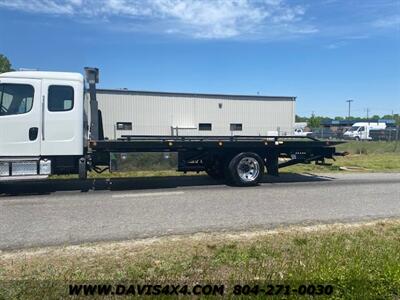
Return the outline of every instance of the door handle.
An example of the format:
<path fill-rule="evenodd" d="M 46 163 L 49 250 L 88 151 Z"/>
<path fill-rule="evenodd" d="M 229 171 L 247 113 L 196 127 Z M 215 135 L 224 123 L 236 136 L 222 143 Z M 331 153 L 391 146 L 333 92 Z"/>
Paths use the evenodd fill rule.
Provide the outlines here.
<path fill-rule="evenodd" d="M 42 139 L 44 142 L 45 138 L 45 96 L 43 96 L 42 99 L 42 116 L 41 133 Z"/>
<path fill-rule="evenodd" d="M 38 131 L 39 131 L 38 127 L 33 127 L 29 129 L 29 140 L 32 141 L 36 140 L 38 136 Z"/>

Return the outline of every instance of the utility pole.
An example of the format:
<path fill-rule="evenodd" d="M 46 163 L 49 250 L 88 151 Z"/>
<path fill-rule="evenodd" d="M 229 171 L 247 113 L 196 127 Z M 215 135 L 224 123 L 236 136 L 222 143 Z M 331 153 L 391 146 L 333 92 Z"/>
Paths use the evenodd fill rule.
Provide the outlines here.
<path fill-rule="evenodd" d="M 366 109 L 366 115 L 368 121 L 369 118 L 369 108 Z"/>
<path fill-rule="evenodd" d="M 351 102 L 354 102 L 354 100 L 350 99 L 345 101 L 348 102 L 348 119 L 350 119 L 351 113 Z"/>

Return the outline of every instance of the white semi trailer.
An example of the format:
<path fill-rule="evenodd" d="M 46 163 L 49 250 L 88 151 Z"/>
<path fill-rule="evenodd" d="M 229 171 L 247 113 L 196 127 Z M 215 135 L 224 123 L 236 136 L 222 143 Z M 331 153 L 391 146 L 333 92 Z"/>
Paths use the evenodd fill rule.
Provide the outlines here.
<path fill-rule="evenodd" d="M 234 185 L 241 186 L 255 185 L 260 181 L 265 169 L 272 175 L 278 175 L 279 168 L 299 163 L 307 163 L 314 162 L 323 164 L 326 158 L 332 158 L 338 154 L 333 146 L 341 142 L 327 142 L 305 137 L 270 135 L 248 135 L 244 136 L 230 135 L 214 136 L 200 135 L 191 136 L 161 135 L 141 135 L 129 134 L 113 139 L 104 137 L 103 118 L 107 120 L 107 115 L 112 113 L 112 108 L 99 111 L 95 85 L 98 81 L 98 68 L 85 68 L 87 87 L 85 83 L 85 77 L 76 73 L 48 72 L 9 72 L 0 75 L 0 179 L 31 179 L 56 174 L 79 174 L 80 179 L 85 179 L 88 171 L 102 172 L 110 167 L 110 159 L 113 153 L 142 152 L 178 152 L 178 171 L 204 171 L 214 178 L 223 178 Z M 86 92 L 89 96 L 90 102 L 86 110 L 84 102 Z M 286 158 L 285 162 L 279 163 L 279 158 Z"/>

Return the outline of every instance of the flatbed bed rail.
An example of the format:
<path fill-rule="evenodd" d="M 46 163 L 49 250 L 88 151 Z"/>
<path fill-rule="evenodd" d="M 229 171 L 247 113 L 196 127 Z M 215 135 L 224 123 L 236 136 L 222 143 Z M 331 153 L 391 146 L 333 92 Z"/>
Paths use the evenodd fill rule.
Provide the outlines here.
<path fill-rule="evenodd" d="M 212 149 L 216 150 L 221 149 L 255 149 L 278 148 L 285 152 L 289 151 L 316 148 L 324 148 L 329 147 L 343 143 L 343 141 L 324 141 L 309 137 L 287 136 L 123 136 L 119 139 L 115 140 L 106 140 L 90 141 L 90 148 L 94 151 L 125 152 L 136 152 L 145 151 L 143 152 L 182 151 L 208 149 Z"/>
<path fill-rule="evenodd" d="M 242 136 L 238 135 L 228 136 L 166 136 L 144 135 L 123 135 L 117 140 L 122 141 L 127 141 L 154 140 L 158 140 L 191 141 L 261 141 L 268 141 L 291 140 L 304 140 L 321 141 L 313 137 L 307 136 Z"/>

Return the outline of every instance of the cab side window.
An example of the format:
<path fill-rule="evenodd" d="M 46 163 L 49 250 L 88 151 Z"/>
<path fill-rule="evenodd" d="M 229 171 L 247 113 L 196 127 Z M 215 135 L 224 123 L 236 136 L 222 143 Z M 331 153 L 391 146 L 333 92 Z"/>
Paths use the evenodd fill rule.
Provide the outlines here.
<path fill-rule="evenodd" d="M 360 133 L 361 131 L 365 131 L 365 127 L 363 126 L 359 128 Z"/>
<path fill-rule="evenodd" d="M 72 110 L 74 105 L 74 91 L 73 87 L 69 86 L 55 85 L 50 85 L 48 91 L 48 110 L 52 112 L 60 112 Z"/>
<path fill-rule="evenodd" d="M 14 115 L 28 113 L 32 109 L 33 103 L 34 94 L 34 90 L 33 86 L 24 84 L 0 84 L 0 116 L 9 115 Z"/>

